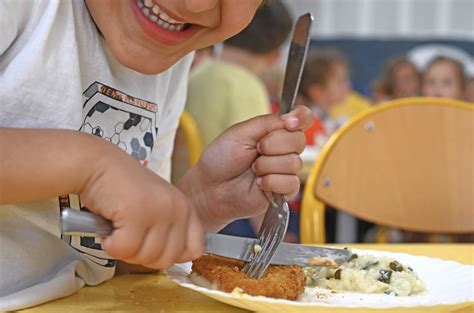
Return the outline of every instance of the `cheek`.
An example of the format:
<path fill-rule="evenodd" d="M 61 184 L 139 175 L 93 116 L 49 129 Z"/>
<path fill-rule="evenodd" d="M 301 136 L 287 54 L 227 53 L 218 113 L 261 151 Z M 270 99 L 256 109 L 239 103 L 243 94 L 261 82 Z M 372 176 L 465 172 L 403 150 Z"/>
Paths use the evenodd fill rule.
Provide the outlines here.
<path fill-rule="evenodd" d="M 243 30 L 250 22 L 253 18 L 258 7 L 262 1 L 260 0 L 229 0 L 221 2 L 221 21 L 219 29 L 219 36 L 221 36 L 220 40 L 223 40 L 233 36 Z"/>
<path fill-rule="evenodd" d="M 347 94 L 349 90 L 349 88 L 348 84 L 344 83 L 340 83 L 336 88 L 335 90 L 335 94 L 337 97 L 339 101 L 345 100 L 344 99 Z"/>

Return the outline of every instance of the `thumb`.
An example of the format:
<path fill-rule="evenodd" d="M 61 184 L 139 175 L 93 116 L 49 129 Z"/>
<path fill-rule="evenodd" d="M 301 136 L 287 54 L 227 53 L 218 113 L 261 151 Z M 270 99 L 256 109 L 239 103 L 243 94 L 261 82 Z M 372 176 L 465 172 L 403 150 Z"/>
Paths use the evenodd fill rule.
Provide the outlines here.
<path fill-rule="evenodd" d="M 285 128 L 285 122 L 281 116 L 277 113 L 271 114 L 258 116 L 234 125 L 228 130 L 231 136 L 233 135 L 236 136 L 239 141 L 243 139 L 250 140 L 249 144 L 256 143 L 263 137 L 272 132 L 276 130 Z"/>
<path fill-rule="evenodd" d="M 312 111 L 307 107 L 302 105 L 297 105 L 293 110 L 286 114 L 282 115 L 278 113 L 258 116 L 235 125 L 230 128 L 229 131 L 232 135 L 238 136 L 239 139 L 246 138 L 252 140 L 249 144 L 256 143 L 263 137 L 272 132 L 279 129 L 286 129 L 290 131 L 303 131 L 309 128 L 313 121 Z"/>
<path fill-rule="evenodd" d="M 281 116 L 281 117 L 285 122 L 285 126 L 287 130 L 292 131 L 303 131 L 307 129 L 312 126 L 313 120 L 313 115 L 311 111 L 307 106 L 301 105 L 296 105 L 293 110 L 288 113 Z"/>

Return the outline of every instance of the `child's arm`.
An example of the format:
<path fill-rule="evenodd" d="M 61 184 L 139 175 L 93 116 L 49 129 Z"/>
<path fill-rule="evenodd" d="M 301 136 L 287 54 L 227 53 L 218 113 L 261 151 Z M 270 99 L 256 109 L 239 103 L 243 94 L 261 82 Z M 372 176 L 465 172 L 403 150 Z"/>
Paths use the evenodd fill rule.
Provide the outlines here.
<path fill-rule="evenodd" d="M 188 195 L 197 206 L 201 219 L 206 229 L 210 231 L 216 231 L 235 219 L 255 216 L 265 212 L 272 192 L 281 193 L 289 197 L 296 195 L 300 186 L 300 181 L 297 175 L 302 166 L 302 162 L 298 154 L 302 152 L 305 146 L 305 137 L 303 131 L 312 125 L 312 113 L 307 107 L 298 106 L 283 118 L 276 114 L 260 116 L 233 126 L 226 131 L 210 144 L 204 152 L 196 166 L 190 169 L 178 184 L 179 188 Z"/>
<path fill-rule="evenodd" d="M 102 139 L 76 131 L 37 129 L 0 129 L 0 203 L 11 203 L 38 200 L 69 193 L 76 193 L 80 195 L 82 204 L 113 222 L 115 230 L 112 235 L 104 239 L 103 246 L 112 257 L 153 268 L 165 268 L 176 262 L 187 260 L 199 256 L 202 252 L 204 239 L 202 226 L 190 202 L 183 193 L 143 166 L 114 145 Z"/>
<path fill-rule="evenodd" d="M 101 142 L 98 138 L 75 131 L 40 129 L 25 129 L 3 128 L 0 131 L 0 154 L 1 158 L 0 171 L 2 178 L 0 182 L 0 203 L 14 203 L 45 199 L 68 193 L 80 193 L 86 182 L 92 179 L 94 174 L 99 172 L 98 165 L 102 162 L 109 147 Z"/>

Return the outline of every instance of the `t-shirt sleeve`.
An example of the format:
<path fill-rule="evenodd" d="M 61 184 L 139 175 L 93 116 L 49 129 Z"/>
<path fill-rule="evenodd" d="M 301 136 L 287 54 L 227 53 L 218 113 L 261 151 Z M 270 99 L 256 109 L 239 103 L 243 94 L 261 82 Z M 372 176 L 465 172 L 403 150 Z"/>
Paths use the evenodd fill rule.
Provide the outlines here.
<path fill-rule="evenodd" d="M 227 106 L 229 91 L 229 85 L 226 79 L 216 79 L 210 71 L 200 72 L 199 71 L 191 74 L 189 81 L 188 91 L 188 95 L 186 103 L 186 109 L 194 118 L 199 129 L 202 142 L 206 146 L 229 126 L 227 120 L 229 113 L 229 106 Z"/>
<path fill-rule="evenodd" d="M 36 1 L 32 0 L 0 0 L 0 58 L 20 35 L 25 28 L 35 6 Z"/>
<path fill-rule="evenodd" d="M 264 86 L 261 82 L 256 79 L 251 80 L 249 79 L 246 85 L 246 93 L 239 89 L 232 90 L 233 96 L 228 99 L 232 102 L 229 105 L 231 111 L 228 118 L 229 126 L 239 122 L 247 120 L 256 116 L 263 115 L 271 113 L 271 108 L 268 95 Z"/>

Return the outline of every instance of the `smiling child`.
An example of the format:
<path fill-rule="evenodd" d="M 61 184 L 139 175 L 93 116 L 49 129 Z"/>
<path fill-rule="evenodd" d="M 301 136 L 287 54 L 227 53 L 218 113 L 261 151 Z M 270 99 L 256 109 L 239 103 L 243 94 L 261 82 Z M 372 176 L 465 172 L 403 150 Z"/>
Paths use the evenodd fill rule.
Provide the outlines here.
<path fill-rule="evenodd" d="M 276 115 L 259 116 L 228 129 L 205 151 L 198 163 L 174 186 L 168 183 L 174 136 L 185 101 L 187 77 L 194 51 L 226 39 L 242 30 L 250 21 L 261 4 L 259 0 L 93 0 L 79 1 L 3 0 L 0 4 L 0 96 L 3 102 L 0 117 L 0 310 L 17 310 L 72 294 L 83 286 L 99 284 L 115 275 L 116 259 L 156 269 L 193 259 L 203 254 L 204 231 L 217 231 L 233 220 L 263 213 L 268 205 L 267 196 L 271 191 L 291 196 L 298 192 L 299 184 L 297 173 L 301 160 L 294 157 L 304 149 L 303 131 L 312 123 L 310 111 L 300 106 L 283 117 Z M 75 236 L 62 236 L 59 227 L 59 210 L 68 207 L 91 211 L 112 221 L 115 231 L 104 240 Z M 256 160 L 265 165 L 256 171 L 251 169 Z"/>

